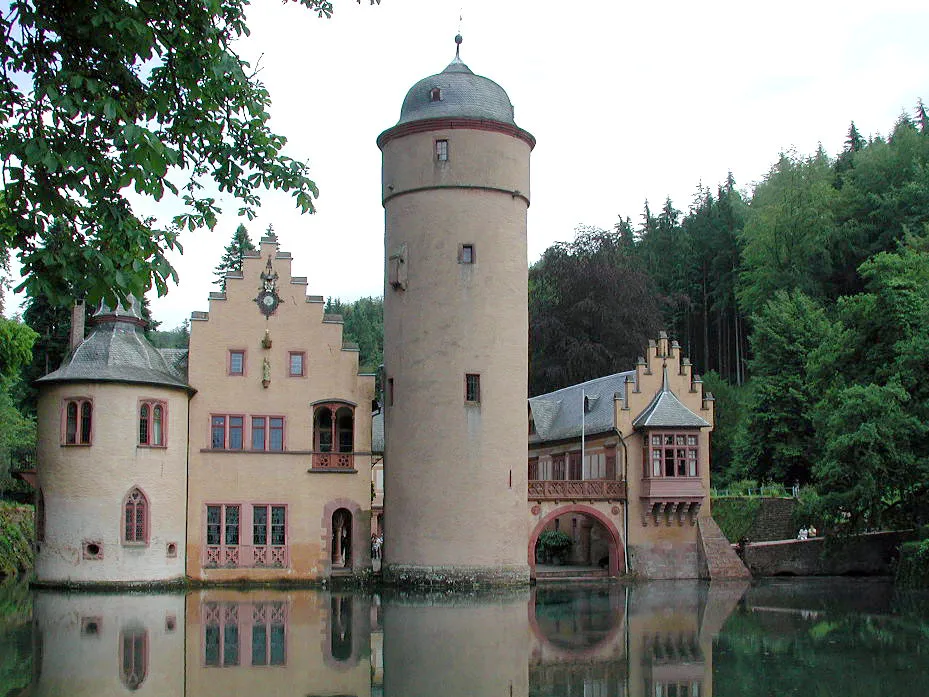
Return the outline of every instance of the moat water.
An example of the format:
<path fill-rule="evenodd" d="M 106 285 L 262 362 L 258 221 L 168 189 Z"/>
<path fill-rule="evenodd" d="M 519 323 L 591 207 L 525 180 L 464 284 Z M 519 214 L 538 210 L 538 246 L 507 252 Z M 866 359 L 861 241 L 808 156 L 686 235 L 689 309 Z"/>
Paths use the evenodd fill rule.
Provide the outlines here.
<path fill-rule="evenodd" d="M 929 593 L 899 592 L 885 579 L 769 579 L 741 585 L 676 582 L 578 587 L 547 586 L 495 594 L 340 593 L 320 591 L 254 591 L 210 590 L 181 594 L 107 594 L 36 591 L 10 580 L 0 586 L 0 695 L 173 695 L 186 697 L 244 695 L 391 697 L 479 696 L 598 697 L 670 697 L 832 695 L 846 697 L 926 694 L 929 677 Z"/>

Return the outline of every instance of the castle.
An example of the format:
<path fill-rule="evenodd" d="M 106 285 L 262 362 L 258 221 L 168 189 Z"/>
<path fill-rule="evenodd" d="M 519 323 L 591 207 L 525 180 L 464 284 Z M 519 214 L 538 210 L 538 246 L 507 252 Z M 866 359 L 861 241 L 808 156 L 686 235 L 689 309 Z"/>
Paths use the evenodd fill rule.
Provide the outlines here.
<path fill-rule="evenodd" d="M 524 584 L 537 575 L 536 542 L 544 530 L 561 529 L 573 538 L 572 564 L 603 565 L 608 576 L 631 573 L 650 578 L 744 575 L 709 515 L 709 439 L 714 405 L 679 347 L 661 335 L 633 370 L 526 401 L 528 347 L 526 215 L 529 204 L 529 157 L 536 140 L 516 124 L 508 95 L 498 84 L 472 72 L 457 54 L 446 70 L 417 82 L 406 95 L 398 123 L 381 134 L 385 220 L 385 327 L 383 412 L 376 413 L 375 375 L 359 373 L 358 349 L 343 340 L 341 317 L 324 314 L 322 296 L 307 295 L 307 278 L 293 275 L 291 258 L 271 235 L 226 278 L 226 291 L 209 295 L 209 311 L 192 313 L 189 351 L 156 350 L 146 341 L 138 308 L 99 309 L 85 338 L 81 310 L 74 314 L 71 351 L 60 368 L 39 380 L 36 579 L 45 584 L 167 583 L 189 579 L 200 582 L 321 582 L 341 576 L 364 577 L 372 571 L 369 543 L 372 526 L 385 529 L 384 580 L 396 584 Z"/>

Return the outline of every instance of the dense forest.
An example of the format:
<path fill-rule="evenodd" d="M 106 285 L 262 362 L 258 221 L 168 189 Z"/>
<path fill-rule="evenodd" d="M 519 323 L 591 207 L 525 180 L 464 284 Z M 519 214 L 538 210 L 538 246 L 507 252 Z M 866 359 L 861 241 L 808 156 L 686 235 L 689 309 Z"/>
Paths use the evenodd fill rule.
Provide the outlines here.
<path fill-rule="evenodd" d="M 717 417 L 712 456 L 715 485 L 723 486 L 742 480 L 809 485 L 810 505 L 821 517 L 844 521 L 850 529 L 929 520 L 929 309 L 929 117 L 921 100 L 912 115 L 902 114 L 888 135 L 863 138 L 852 122 L 839 154 L 783 152 L 752 192 L 739 187 L 731 172 L 715 189 L 699 186 L 686 213 L 669 199 L 655 211 L 647 201 L 636 221 L 622 214 L 612 229 L 580 228 L 573 241 L 554 244 L 529 268 L 530 390 L 534 395 L 630 367 L 662 328 L 679 341 L 702 374 L 704 388 L 716 396 Z M 5 319 L 3 327 L 19 352 L 1 358 L 0 432 L 29 432 L 33 403 L 29 381 L 58 365 L 66 343 L 68 314 L 37 298 L 31 301 L 22 320 L 36 332 L 27 336 Z M 329 298 L 325 311 L 343 315 L 346 339 L 359 344 L 362 368 L 373 371 L 383 360 L 383 300 L 369 297 L 349 303 Z M 216 270 L 218 285 L 252 245 L 245 228 L 237 229 Z M 158 346 L 186 345 L 187 326 L 149 335 Z M 31 363 L 20 353 L 31 340 L 36 342 Z"/>

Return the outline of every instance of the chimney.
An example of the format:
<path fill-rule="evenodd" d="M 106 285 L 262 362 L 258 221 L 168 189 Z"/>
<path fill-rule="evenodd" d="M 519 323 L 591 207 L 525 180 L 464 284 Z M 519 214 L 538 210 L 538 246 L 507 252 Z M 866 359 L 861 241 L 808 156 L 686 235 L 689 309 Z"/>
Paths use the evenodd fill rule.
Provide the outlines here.
<path fill-rule="evenodd" d="M 73 304 L 72 311 L 69 345 L 69 351 L 75 350 L 83 341 L 85 337 L 85 305 L 83 300 L 78 300 Z"/>

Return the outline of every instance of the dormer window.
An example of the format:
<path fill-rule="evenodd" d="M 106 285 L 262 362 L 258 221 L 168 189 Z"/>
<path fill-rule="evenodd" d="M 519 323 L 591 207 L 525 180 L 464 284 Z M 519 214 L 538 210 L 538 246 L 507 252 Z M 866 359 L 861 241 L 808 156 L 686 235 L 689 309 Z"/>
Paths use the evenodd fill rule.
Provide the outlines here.
<path fill-rule="evenodd" d="M 441 88 L 435 87 L 430 90 L 430 101 L 437 102 L 442 100 L 442 95 Z"/>

